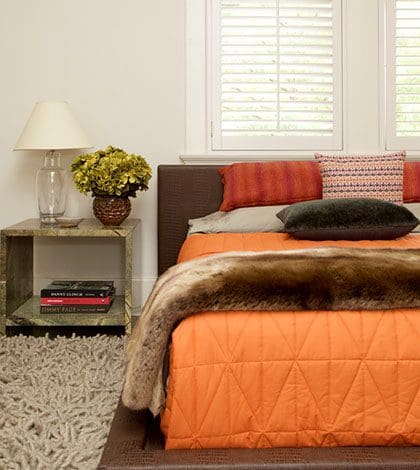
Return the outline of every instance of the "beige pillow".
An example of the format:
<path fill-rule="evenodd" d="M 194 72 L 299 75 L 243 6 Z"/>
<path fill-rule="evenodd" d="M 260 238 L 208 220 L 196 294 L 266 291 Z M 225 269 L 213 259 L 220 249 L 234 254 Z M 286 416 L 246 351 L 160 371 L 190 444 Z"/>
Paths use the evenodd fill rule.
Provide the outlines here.
<path fill-rule="evenodd" d="M 227 212 L 218 211 L 201 218 L 189 219 L 189 227 L 188 235 L 199 233 L 219 233 L 223 232 L 240 233 L 267 232 L 283 232 L 284 224 L 276 217 L 276 213 L 288 206 L 282 205 L 264 206 L 240 208 Z"/>
<path fill-rule="evenodd" d="M 405 203 L 404 206 L 405 207 L 408 209 L 420 220 L 420 203 Z M 420 233 L 420 225 L 413 230 L 414 233 Z"/>

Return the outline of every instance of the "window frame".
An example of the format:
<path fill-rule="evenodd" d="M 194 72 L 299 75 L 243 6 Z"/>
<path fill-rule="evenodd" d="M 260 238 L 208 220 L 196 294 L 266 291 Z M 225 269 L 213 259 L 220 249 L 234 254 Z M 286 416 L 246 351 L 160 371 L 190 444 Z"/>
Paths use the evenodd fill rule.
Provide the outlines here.
<path fill-rule="evenodd" d="M 396 127 L 396 99 L 397 95 L 396 90 L 396 5 L 395 0 L 382 0 L 381 5 L 381 22 L 383 31 L 381 35 L 382 37 L 384 50 L 382 54 L 382 60 L 383 92 L 382 99 L 385 117 L 383 138 L 385 149 L 391 151 L 404 149 L 410 151 L 416 151 L 420 150 L 420 136 L 403 137 L 397 136 Z"/>
<path fill-rule="evenodd" d="M 343 125 L 344 117 L 344 101 L 343 92 L 345 75 L 344 70 L 344 23 L 343 19 L 344 11 L 342 0 L 332 0 L 333 6 L 333 75 L 334 79 L 333 98 L 333 135 L 320 137 L 312 136 L 290 137 L 269 137 L 265 139 L 260 137 L 255 138 L 242 136 L 236 137 L 222 137 L 221 126 L 221 100 L 220 57 L 220 8 L 221 0 L 209 0 L 207 11 L 207 94 L 209 133 L 208 146 L 210 151 L 218 152 L 223 151 L 251 151 L 255 152 L 264 151 L 342 151 L 344 147 Z"/>

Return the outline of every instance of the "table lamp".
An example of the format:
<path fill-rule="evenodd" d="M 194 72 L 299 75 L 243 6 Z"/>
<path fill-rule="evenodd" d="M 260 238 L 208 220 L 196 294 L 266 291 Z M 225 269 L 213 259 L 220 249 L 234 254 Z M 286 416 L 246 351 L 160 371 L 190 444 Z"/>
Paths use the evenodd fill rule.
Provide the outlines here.
<path fill-rule="evenodd" d="M 67 102 L 63 101 L 41 101 L 36 104 L 13 150 L 45 150 L 44 165 L 38 171 L 36 177 L 36 192 L 41 222 L 45 224 L 55 224 L 55 218 L 63 215 L 65 211 L 67 195 L 67 172 L 61 166 L 61 156 L 58 150 L 91 148 L 91 146 L 83 130 L 71 110 Z"/>

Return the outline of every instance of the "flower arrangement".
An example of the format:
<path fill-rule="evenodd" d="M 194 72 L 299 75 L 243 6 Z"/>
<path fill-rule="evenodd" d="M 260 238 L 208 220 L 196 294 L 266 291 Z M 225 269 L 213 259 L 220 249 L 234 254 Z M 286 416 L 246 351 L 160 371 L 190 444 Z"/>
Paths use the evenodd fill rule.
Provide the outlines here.
<path fill-rule="evenodd" d="M 109 146 L 104 150 L 99 150 L 93 153 L 80 155 L 73 160 L 71 167 L 74 182 L 79 191 L 84 194 L 91 192 L 93 196 L 136 197 L 137 190 L 144 191 L 148 189 L 148 183 L 152 175 L 152 171 L 150 166 L 142 156 L 130 154 L 121 149 Z"/>

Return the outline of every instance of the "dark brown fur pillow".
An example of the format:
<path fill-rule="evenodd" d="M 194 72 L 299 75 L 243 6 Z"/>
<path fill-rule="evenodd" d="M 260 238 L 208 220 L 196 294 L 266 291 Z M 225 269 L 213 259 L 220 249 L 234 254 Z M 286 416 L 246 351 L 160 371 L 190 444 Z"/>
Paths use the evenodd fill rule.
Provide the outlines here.
<path fill-rule="evenodd" d="M 294 204 L 280 211 L 276 216 L 285 223 L 284 232 L 291 234 L 296 238 L 314 240 L 375 240 L 380 239 L 385 240 L 398 238 L 404 236 L 410 232 L 419 224 L 419 220 L 406 208 L 395 204 L 375 199 L 355 199 L 343 198 L 311 201 Z"/>

